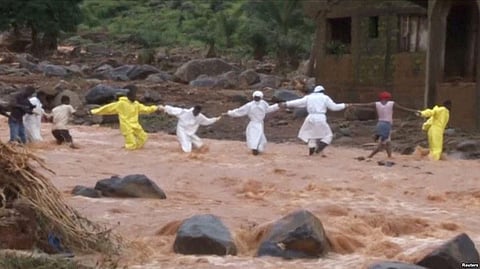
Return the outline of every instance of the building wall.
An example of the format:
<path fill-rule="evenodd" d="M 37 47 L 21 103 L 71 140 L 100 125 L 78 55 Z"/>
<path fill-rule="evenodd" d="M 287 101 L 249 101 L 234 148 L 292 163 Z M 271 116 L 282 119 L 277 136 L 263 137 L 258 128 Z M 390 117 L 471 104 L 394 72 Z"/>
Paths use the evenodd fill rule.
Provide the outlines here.
<path fill-rule="evenodd" d="M 452 103 L 452 109 L 450 113 L 450 119 L 449 121 L 450 127 L 470 130 L 475 128 L 476 118 L 475 120 L 476 110 L 476 101 L 475 103 L 477 87 L 475 83 L 471 83 L 460 82 L 458 83 L 439 83 L 437 86 L 436 98 L 437 102 L 441 104 L 445 100 L 451 99 Z"/>
<path fill-rule="evenodd" d="M 398 52 L 398 27 L 399 21 L 397 15 L 389 16 L 378 16 L 378 38 L 369 38 L 369 16 L 358 16 L 352 19 L 352 49 L 350 54 L 336 55 L 323 55 L 322 64 L 318 66 L 317 81 L 325 85 L 333 97 L 339 100 L 349 102 L 369 102 L 377 99 L 378 92 L 386 90 L 390 91 L 398 102 L 414 108 L 422 108 L 425 79 L 425 70 L 426 52 L 411 53 L 407 52 Z"/>

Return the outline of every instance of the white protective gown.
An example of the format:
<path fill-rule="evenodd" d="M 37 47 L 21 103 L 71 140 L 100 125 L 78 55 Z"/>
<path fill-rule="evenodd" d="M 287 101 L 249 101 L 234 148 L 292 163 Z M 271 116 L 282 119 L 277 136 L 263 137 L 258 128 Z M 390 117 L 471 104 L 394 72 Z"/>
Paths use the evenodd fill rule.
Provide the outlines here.
<path fill-rule="evenodd" d="M 33 142 L 42 141 L 43 139 L 41 135 L 41 122 L 44 111 L 41 102 L 37 97 L 33 97 L 29 99 L 31 104 L 37 106 L 33 110 L 33 114 L 28 114 L 24 115 L 23 119 L 25 130 L 26 137 L 28 142 Z"/>
<path fill-rule="evenodd" d="M 331 143 L 333 136 L 331 129 L 327 122 L 326 114 L 327 110 L 338 111 L 345 109 L 346 105 L 343 103 L 337 104 L 328 96 L 322 92 L 310 94 L 300 99 L 290 101 L 286 102 L 287 107 L 296 107 L 301 108 L 306 107 L 309 114 L 306 118 L 299 132 L 298 137 L 305 142 L 307 142 L 311 139 L 318 139 L 327 144 Z"/>
<path fill-rule="evenodd" d="M 249 116 L 250 121 L 246 129 L 246 136 L 247 144 L 248 148 L 253 150 L 264 151 L 267 142 L 266 138 L 264 134 L 264 119 L 267 113 L 273 112 L 279 110 L 278 104 L 273 105 L 269 106 L 267 102 L 263 100 L 257 101 L 252 101 L 246 104 L 241 107 L 227 112 L 228 116 L 235 117 Z"/>
<path fill-rule="evenodd" d="M 176 133 L 178 139 L 184 152 L 192 152 L 192 144 L 199 149 L 203 144 L 200 138 L 195 134 L 200 125 L 204 126 L 213 124 L 219 119 L 215 118 L 208 118 L 201 113 L 196 116 L 193 115 L 193 108 L 186 109 L 165 105 L 165 112 L 170 115 L 175 116 L 178 118 Z"/>

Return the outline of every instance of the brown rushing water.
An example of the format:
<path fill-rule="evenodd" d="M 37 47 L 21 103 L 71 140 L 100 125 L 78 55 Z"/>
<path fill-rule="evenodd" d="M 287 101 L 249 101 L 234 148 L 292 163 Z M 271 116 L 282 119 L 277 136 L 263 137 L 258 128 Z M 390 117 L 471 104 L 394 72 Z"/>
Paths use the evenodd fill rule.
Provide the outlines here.
<path fill-rule="evenodd" d="M 368 152 L 364 150 L 332 146 L 326 150 L 328 157 L 307 157 L 304 144 L 268 144 L 266 154 L 256 157 L 251 155 L 243 142 L 205 140 L 210 150 L 203 154 L 188 155 L 181 152 L 174 136 L 161 133 L 152 134 L 144 149 L 131 152 L 122 149 L 123 139 L 118 130 L 97 127 L 75 126 L 71 130 L 74 140 L 82 147 L 77 150 L 55 145 L 49 132 L 50 124 L 43 124 L 44 143 L 32 146 L 56 173 L 50 179 L 64 194 L 67 201 L 89 219 L 114 226 L 116 231 L 131 242 L 131 247 L 122 257 L 122 263 L 131 268 L 363 268 L 373 261 L 387 259 L 414 262 L 433 247 L 464 231 L 480 246 L 480 188 L 479 184 L 480 168 L 478 161 L 453 160 L 434 162 L 420 158 L 416 155 L 406 156 L 395 155 L 393 167 L 378 166 L 377 161 L 385 157 L 381 152 L 372 162 L 354 160 L 359 156 L 365 156 Z M 257 243 L 256 236 L 261 234 L 263 226 L 299 208 L 308 209 L 321 219 L 336 251 L 320 259 L 287 261 L 276 258 L 254 258 Z M 239 249 L 239 255 L 235 257 L 199 256 L 184 256 L 173 253 L 174 230 L 179 221 L 194 214 L 210 213 L 219 216 L 233 233 Z M 167 200 L 124 199 L 72 197 L 69 193 L 75 185 L 94 186 L 97 180 L 116 175 L 123 176 L 137 173 L 145 174 L 159 185 L 167 194 Z M 2 121 L 2 140 L 8 140 L 6 122 Z"/>

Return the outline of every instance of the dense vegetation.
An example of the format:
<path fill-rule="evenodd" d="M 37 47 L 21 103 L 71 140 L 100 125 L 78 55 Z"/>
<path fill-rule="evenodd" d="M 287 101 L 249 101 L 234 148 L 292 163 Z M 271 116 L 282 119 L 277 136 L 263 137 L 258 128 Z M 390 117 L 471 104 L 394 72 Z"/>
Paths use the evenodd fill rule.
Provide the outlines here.
<path fill-rule="evenodd" d="M 301 0 L 200 0 L 193 0 L 189 1 L 181 0 L 84 0 L 82 7 L 84 16 L 83 29 L 100 31 L 107 30 L 112 34 L 128 36 L 145 47 L 154 47 L 197 46 L 204 45 L 208 47 L 207 57 L 228 53 L 240 56 L 250 56 L 261 61 L 265 55 L 272 55 L 282 64 L 296 65 L 299 58 L 308 57 L 314 27 L 313 22 L 304 16 Z"/>
<path fill-rule="evenodd" d="M 3 0 L 0 10 L 0 28 L 30 27 L 43 36 L 56 38 L 61 31 L 73 31 L 77 25 L 84 32 L 107 32 L 114 37 L 114 41 L 133 42 L 146 48 L 168 47 L 207 47 L 206 57 L 228 54 L 261 60 L 266 56 L 272 56 L 282 64 L 295 66 L 299 59 L 308 57 L 314 29 L 314 23 L 303 14 L 302 0 L 60 0 Z"/>
<path fill-rule="evenodd" d="M 33 1 L 29 0 L 1 0 L 0 9 L 0 30 L 11 30 L 18 35 L 20 31 L 26 29 L 30 32 L 31 38 L 31 50 L 34 54 L 38 54 L 45 50 L 56 49 L 58 37 L 61 31 L 74 31 L 81 20 L 81 13 L 79 5 L 83 0 L 37 0 Z"/>

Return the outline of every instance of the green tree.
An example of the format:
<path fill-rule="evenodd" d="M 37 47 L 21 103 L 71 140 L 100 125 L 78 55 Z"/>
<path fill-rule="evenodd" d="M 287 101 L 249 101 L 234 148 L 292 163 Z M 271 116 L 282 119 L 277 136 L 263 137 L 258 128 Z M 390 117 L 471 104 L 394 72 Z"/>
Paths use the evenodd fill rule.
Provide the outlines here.
<path fill-rule="evenodd" d="M 0 29 L 7 30 L 13 29 L 17 33 L 22 29 L 29 29 L 31 34 L 31 50 L 33 54 L 40 55 L 46 51 L 56 49 L 58 37 L 61 31 L 74 31 L 81 20 L 81 13 L 79 5 L 83 0 L 1 0 L 0 9 Z"/>
<path fill-rule="evenodd" d="M 302 53 L 307 53 L 308 49 L 305 46 L 311 38 L 314 29 L 313 22 L 305 20 L 305 16 L 303 12 L 301 0 L 248 0 L 245 4 L 244 8 L 248 17 L 252 17 L 249 29 L 255 29 L 255 32 L 249 32 L 247 40 L 251 40 L 251 44 L 255 44 L 254 51 L 259 51 L 260 45 L 264 45 L 265 41 L 258 37 L 260 34 L 266 37 L 268 49 L 275 53 L 280 67 L 287 65 L 291 65 L 295 68 L 298 64 L 298 59 Z"/>

